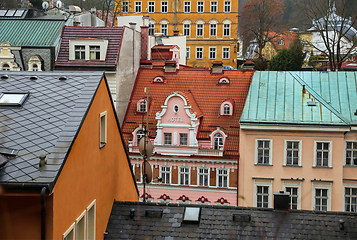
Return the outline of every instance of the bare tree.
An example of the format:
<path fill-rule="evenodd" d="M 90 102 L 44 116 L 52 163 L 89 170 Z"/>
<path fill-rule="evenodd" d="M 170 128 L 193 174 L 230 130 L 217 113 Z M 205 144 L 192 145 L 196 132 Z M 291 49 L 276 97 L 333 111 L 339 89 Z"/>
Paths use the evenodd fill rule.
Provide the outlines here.
<path fill-rule="evenodd" d="M 312 23 L 312 27 L 308 31 L 312 31 L 313 37 L 311 44 L 313 48 L 313 51 L 328 58 L 330 69 L 332 71 L 341 70 L 342 63 L 350 58 L 357 53 L 357 31 L 353 27 L 356 23 L 357 20 L 356 15 L 352 16 L 348 16 L 351 9 L 356 8 L 356 2 L 348 0 L 339 0 L 335 2 L 324 0 L 299 0 L 299 7 L 303 14 L 306 14 Z"/>

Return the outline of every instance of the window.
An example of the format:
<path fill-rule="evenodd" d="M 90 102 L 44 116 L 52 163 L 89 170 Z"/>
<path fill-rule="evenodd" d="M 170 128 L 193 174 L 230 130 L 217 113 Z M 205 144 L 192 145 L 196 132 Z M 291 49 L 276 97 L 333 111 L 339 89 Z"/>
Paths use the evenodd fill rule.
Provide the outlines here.
<path fill-rule="evenodd" d="M 37 64 L 33 64 L 32 69 L 34 71 L 38 71 L 39 69 Z"/>
<path fill-rule="evenodd" d="M 223 115 L 230 115 L 230 105 L 228 104 L 224 104 L 223 109 Z"/>
<path fill-rule="evenodd" d="M 155 32 L 155 25 L 153 24 L 149 24 L 149 35 L 153 36 Z"/>
<path fill-rule="evenodd" d="M 171 168 L 168 166 L 161 166 L 161 173 L 162 183 L 165 184 L 170 184 L 170 182 Z"/>
<path fill-rule="evenodd" d="M 315 191 L 315 209 L 313 210 L 323 211 L 327 211 L 328 209 L 328 189 L 322 189 L 316 188 Z"/>
<path fill-rule="evenodd" d="M 221 149 L 223 146 L 223 138 L 222 134 L 218 133 L 217 132 L 214 136 L 214 149 Z"/>
<path fill-rule="evenodd" d="M 180 167 L 179 170 L 179 184 L 184 185 L 189 185 L 190 183 L 190 171 L 189 167 Z"/>
<path fill-rule="evenodd" d="M 357 142 L 353 142 L 349 141 L 347 142 L 346 143 L 346 151 L 345 164 L 348 165 L 353 166 L 357 166 Z"/>
<path fill-rule="evenodd" d="M 186 47 L 186 59 L 190 59 L 190 47 Z"/>
<path fill-rule="evenodd" d="M 136 138 L 137 136 L 137 145 L 139 145 L 139 142 L 141 138 L 145 135 L 145 132 L 142 130 L 138 130 L 137 133 Z"/>
<path fill-rule="evenodd" d="M 217 13 L 217 1 L 211 1 L 211 13 Z"/>
<path fill-rule="evenodd" d="M 300 164 L 300 141 L 285 141 L 286 151 L 286 158 L 285 156 L 286 162 L 286 166 L 299 166 Z"/>
<path fill-rule="evenodd" d="M 217 174 L 218 183 L 217 186 L 220 187 L 224 187 L 224 188 L 228 187 L 228 170 L 226 169 L 218 169 Z"/>
<path fill-rule="evenodd" d="M 100 114 L 100 148 L 104 147 L 107 142 L 107 113 L 106 111 Z"/>
<path fill-rule="evenodd" d="M 2 69 L 2 70 L 6 71 L 10 71 L 10 66 L 7 64 L 3 64 Z"/>
<path fill-rule="evenodd" d="M 90 60 L 100 60 L 100 47 L 98 46 L 90 46 Z"/>
<path fill-rule="evenodd" d="M 230 24 L 223 24 L 223 36 L 228 37 L 230 36 Z"/>
<path fill-rule="evenodd" d="M 298 188 L 296 187 L 286 187 L 285 190 L 285 192 L 289 193 L 290 197 L 290 201 L 289 204 L 290 209 L 298 209 Z"/>
<path fill-rule="evenodd" d="M 184 13 L 190 13 L 191 9 L 190 10 L 191 4 L 191 2 L 187 1 L 185 1 L 184 4 Z"/>
<path fill-rule="evenodd" d="M 326 142 L 319 141 L 315 142 L 315 147 L 316 151 L 315 158 L 315 166 L 320 167 L 326 167 L 330 166 L 330 148 L 331 142 Z"/>
<path fill-rule="evenodd" d="M 285 45 L 284 40 L 282 39 L 277 39 L 278 46 L 279 45 Z"/>
<path fill-rule="evenodd" d="M 187 146 L 188 141 L 187 140 L 187 133 L 181 133 L 179 134 L 180 138 L 180 145 L 183 146 Z"/>
<path fill-rule="evenodd" d="M 231 10 L 231 2 L 229 1 L 225 1 L 224 4 L 224 11 L 225 13 L 229 13 Z"/>
<path fill-rule="evenodd" d="M 162 32 L 164 36 L 167 36 L 167 24 L 161 24 L 161 34 Z"/>
<path fill-rule="evenodd" d="M 256 156 L 257 156 L 256 160 L 256 164 L 271 164 L 271 160 L 270 162 L 271 156 L 271 140 L 256 140 Z"/>
<path fill-rule="evenodd" d="M 124 13 L 128 13 L 129 11 L 129 2 L 127 1 L 123 1 L 122 4 L 122 12 Z"/>
<path fill-rule="evenodd" d="M 210 24 L 210 35 L 211 37 L 215 37 L 216 35 L 217 25 L 215 24 Z"/>
<path fill-rule="evenodd" d="M 199 13 L 203 13 L 204 11 L 204 2 L 202 1 L 198 1 L 197 4 L 197 12 Z"/>
<path fill-rule="evenodd" d="M 167 13 L 168 11 L 168 2 L 167 1 L 163 1 L 162 3 L 161 1 L 161 12 L 163 13 Z"/>
<path fill-rule="evenodd" d="M 137 2 L 136 0 L 135 5 L 135 12 L 137 13 L 141 13 L 142 9 L 142 3 L 141 2 Z"/>
<path fill-rule="evenodd" d="M 353 212 L 357 212 L 357 188 L 345 187 L 345 211 Z"/>
<path fill-rule="evenodd" d="M 29 95 L 29 93 L 27 92 L 0 92 L 0 106 L 22 106 L 24 102 L 25 102 Z"/>
<path fill-rule="evenodd" d="M 145 113 L 146 111 L 146 101 L 144 100 L 142 101 L 140 101 L 140 104 L 139 107 L 140 105 L 139 112 Z"/>
<path fill-rule="evenodd" d="M 256 186 L 256 207 L 268 208 L 269 206 L 269 186 Z"/>
<path fill-rule="evenodd" d="M 94 200 L 87 208 L 87 238 L 88 240 L 95 239 L 95 235 L 96 221 L 96 200 Z"/>
<path fill-rule="evenodd" d="M 186 36 L 190 36 L 190 24 L 184 24 L 183 29 L 183 35 Z"/>
<path fill-rule="evenodd" d="M 222 59 L 229 59 L 230 51 L 229 53 L 230 48 L 228 47 L 223 47 L 222 50 Z"/>
<path fill-rule="evenodd" d="M 197 24 L 197 37 L 203 37 L 203 24 Z"/>
<path fill-rule="evenodd" d="M 209 186 L 208 179 L 209 181 L 209 169 L 207 168 L 199 168 L 198 174 L 198 178 L 199 186 Z"/>
<path fill-rule="evenodd" d="M 63 234 L 63 239 L 66 240 L 75 240 L 75 223 L 73 223 L 69 229 Z"/>
<path fill-rule="evenodd" d="M 86 211 L 84 211 L 76 220 L 76 239 L 86 239 Z"/>
<path fill-rule="evenodd" d="M 212 59 L 216 59 L 216 48 L 214 47 L 210 47 L 209 50 L 209 58 Z"/>
<path fill-rule="evenodd" d="M 84 60 L 85 58 L 85 46 L 75 46 L 75 59 L 78 60 Z"/>
<path fill-rule="evenodd" d="M 155 11 L 155 2 L 149 1 L 148 4 L 148 12 L 150 13 L 154 13 Z"/>
<path fill-rule="evenodd" d="M 167 145 L 171 145 L 172 143 L 172 134 L 170 133 L 164 133 L 164 144 Z"/>
<path fill-rule="evenodd" d="M 202 59 L 203 57 L 203 48 L 201 47 L 196 47 L 196 59 Z"/>

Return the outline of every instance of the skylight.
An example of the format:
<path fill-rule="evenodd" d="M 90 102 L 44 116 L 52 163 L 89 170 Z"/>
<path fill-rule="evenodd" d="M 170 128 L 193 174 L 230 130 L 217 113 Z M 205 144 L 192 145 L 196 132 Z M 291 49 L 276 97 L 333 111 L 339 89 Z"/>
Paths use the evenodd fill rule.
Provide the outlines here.
<path fill-rule="evenodd" d="M 19 92 L 2 92 L 4 93 L 0 93 L 0 106 L 21 106 L 27 98 L 29 95 L 29 93 Z"/>
<path fill-rule="evenodd" d="M 8 10 L 7 14 L 5 15 L 8 16 L 13 16 L 16 10 L 10 10 L 12 9 Z"/>
<path fill-rule="evenodd" d="M 19 17 L 21 17 L 23 14 L 25 10 L 19 9 L 18 9 L 14 15 L 14 16 Z"/>
<path fill-rule="evenodd" d="M 5 15 L 7 11 L 8 10 L 0 10 L 0 16 L 5 16 Z"/>
<path fill-rule="evenodd" d="M 185 210 L 183 221 L 194 222 L 199 222 L 200 214 L 200 209 L 202 208 L 198 207 L 186 207 Z"/>

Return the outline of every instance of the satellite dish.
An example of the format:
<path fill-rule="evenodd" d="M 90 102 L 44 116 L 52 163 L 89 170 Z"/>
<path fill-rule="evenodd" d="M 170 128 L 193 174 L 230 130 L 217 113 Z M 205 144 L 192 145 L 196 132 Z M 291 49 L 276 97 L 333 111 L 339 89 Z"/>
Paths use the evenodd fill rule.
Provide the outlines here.
<path fill-rule="evenodd" d="M 56 7 L 58 8 L 62 8 L 62 4 L 63 5 L 61 1 L 59 0 L 56 2 Z"/>
<path fill-rule="evenodd" d="M 49 6 L 49 3 L 47 2 L 43 2 L 42 5 L 43 9 L 47 10 Z"/>
<path fill-rule="evenodd" d="M 146 159 L 143 163 L 142 169 L 142 173 L 144 177 L 146 174 L 146 179 L 145 177 L 146 183 L 150 183 L 152 180 L 152 174 L 153 176 L 152 171 L 151 165 Z M 145 168 L 145 173 L 144 171 Z"/>
<path fill-rule="evenodd" d="M 146 158 L 150 158 L 152 156 L 153 150 L 153 146 L 150 139 L 149 139 L 148 135 L 144 135 L 139 141 L 139 145 L 138 143 L 139 150 L 141 154 L 141 155 L 145 156 L 146 154 Z"/>

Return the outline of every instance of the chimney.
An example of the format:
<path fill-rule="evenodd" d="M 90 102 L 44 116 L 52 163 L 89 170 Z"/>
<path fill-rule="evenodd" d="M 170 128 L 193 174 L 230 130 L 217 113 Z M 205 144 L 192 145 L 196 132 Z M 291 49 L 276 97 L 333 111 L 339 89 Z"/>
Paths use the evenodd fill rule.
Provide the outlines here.
<path fill-rule="evenodd" d="M 173 33 L 174 36 L 179 36 L 179 30 L 174 30 Z"/>
<path fill-rule="evenodd" d="M 285 191 L 278 191 L 280 192 L 275 192 L 273 193 L 274 197 L 274 210 L 289 210 L 290 206 L 289 207 L 290 200 L 290 196 L 289 194 L 284 192 Z"/>
<path fill-rule="evenodd" d="M 130 28 L 134 30 L 135 30 L 136 24 L 137 23 L 130 22 L 129 25 L 130 23 Z"/>
<path fill-rule="evenodd" d="M 141 26 L 141 60 L 146 60 L 148 59 L 149 43 L 149 27 L 147 26 Z"/>
<path fill-rule="evenodd" d="M 176 61 L 166 61 L 165 64 L 165 68 L 164 66 L 165 72 L 176 72 L 176 68 L 177 64 Z"/>
<path fill-rule="evenodd" d="M 155 34 L 155 38 L 157 45 L 164 45 L 162 39 L 163 33 L 155 33 L 154 36 Z"/>
<path fill-rule="evenodd" d="M 215 73 L 221 74 L 223 70 L 223 62 L 221 61 L 214 61 L 212 67 L 212 71 L 210 72 Z"/>

